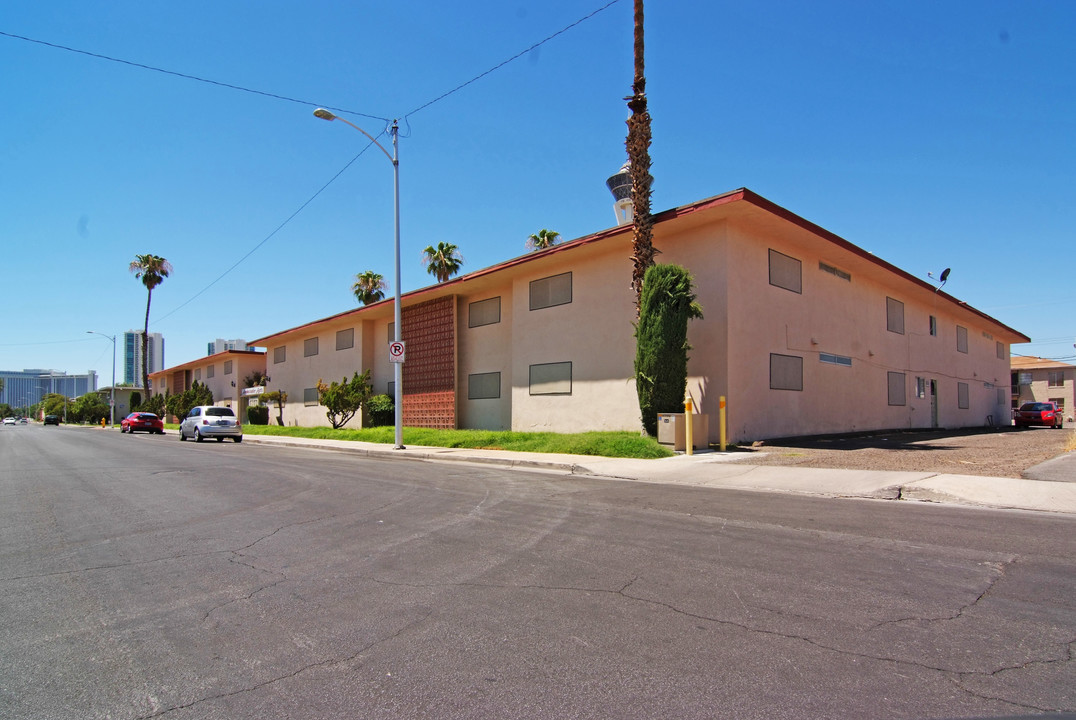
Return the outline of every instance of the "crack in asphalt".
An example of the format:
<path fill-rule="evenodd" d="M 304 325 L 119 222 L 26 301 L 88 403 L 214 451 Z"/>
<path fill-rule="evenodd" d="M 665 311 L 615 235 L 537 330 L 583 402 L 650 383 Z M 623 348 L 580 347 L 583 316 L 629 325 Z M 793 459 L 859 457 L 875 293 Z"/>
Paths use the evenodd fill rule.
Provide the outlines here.
<path fill-rule="evenodd" d="M 295 678 L 310 671 L 325 667 L 350 663 L 377 646 L 393 641 L 406 632 L 425 622 L 433 612 L 432 608 L 419 617 L 407 623 L 391 634 L 373 641 L 363 646 L 353 653 L 343 657 L 326 659 L 309 663 L 295 670 L 247 687 L 200 698 L 181 705 L 177 705 L 145 715 L 138 716 L 135 720 L 147 720 L 179 711 L 186 710 L 201 704 L 257 691 L 278 683 Z"/>

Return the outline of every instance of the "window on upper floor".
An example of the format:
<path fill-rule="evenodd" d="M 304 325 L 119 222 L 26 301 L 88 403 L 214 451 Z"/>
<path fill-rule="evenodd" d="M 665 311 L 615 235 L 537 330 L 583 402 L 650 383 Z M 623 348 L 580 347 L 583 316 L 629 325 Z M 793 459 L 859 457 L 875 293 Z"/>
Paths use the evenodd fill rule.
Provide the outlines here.
<path fill-rule="evenodd" d="M 828 353 L 820 353 L 819 356 L 820 362 L 826 364 L 830 364 L 847 367 L 852 367 L 852 358 Z"/>
<path fill-rule="evenodd" d="M 887 331 L 903 335 L 905 331 L 904 328 L 904 303 L 891 297 L 886 297 L 887 323 Z"/>
<path fill-rule="evenodd" d="M 274 349 L 273 356 L 273 360 L 274 364 L 279 364 L 285 362 L 286 358 L 286 346 L 279 346 Z"/>
<path fill-rule="evenodd" d="M 929 334 L 932 336 L 938 336 L 938 329 L 937 318 L 931 314 L 929 317 Z"/>
<path fill-rule="evenodd" d="M 215 377 L 215 366 L 211 365 L 206 368 L 206 378 L 209 379 Z"/>
<path fill-rule="evenodd" d="M 501 297 L 495 297 L 470 303 L 468 307 L 468 327 L 472 328 L 499 323 L 501 319 Z"/>
<path fill-rule="evenodd" d="M 963 353 L 968 353 L 968 338 L 967 329 L 960 326 L 956 326 L 956 341 L 957 351 Z"/>
<path fill-rule="evenodd" d="M 1048 387 L 1063 387 L 1065 383 L 1064 370 L 1058 370 L 1056 371 L 1048 371 Z"/>
<path fill-rule="evenodd" d="M 769 261 L 769 284 L 800 294 L 802 293 L 802 264 L 800 260 L 771 249 L 768 250 Z"/>
<path fill-rule="evenodd" d="M 1006 357 L 1006 346 L 1000 342 L 996 342 L 996 358 L 1004 360 Z"/>
<path fill-rule="evenodd" d="M 529 307 L 531 311 L 572 303 L 572 273 L 568 272 L 529 282 Z"/>
<path fill-rule="evenodd" d="M 851 282 L 851 277 L 850 273 L 820 261 L 819 266 L 819 270 L 826 272 L 846 281 Z"/>
<path fill-rule="evenodd" d="M 233 361 L 229 360 L 224 362 L 223 371 L 224 375 L 228 375 L 232 374 L 233 370 Z"/>
<path fill-rule="evenodd" d="M 354 348 L 354 328 L 349 328 L 347 329 L 341 330 L 336 333 L 336 351 Z"/>
<path fill-rule="evenodd" d="M 319 355 L 319 339 L 315 337 L 304 340 L 304 357 L 309 357 Z"/>

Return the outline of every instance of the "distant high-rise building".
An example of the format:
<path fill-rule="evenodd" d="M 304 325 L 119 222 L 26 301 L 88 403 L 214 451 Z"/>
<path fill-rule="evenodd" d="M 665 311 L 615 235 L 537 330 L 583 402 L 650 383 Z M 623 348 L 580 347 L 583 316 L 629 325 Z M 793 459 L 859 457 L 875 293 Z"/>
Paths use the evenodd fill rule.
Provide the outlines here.
<path fill-rule="evenodd" d="M 142 331 L 132 331 L 124 332 L 123 343 L 123 351 L 124 383 L 137 387 L 142 387 Z M 150 374 L 164 369 L 164 337 L 159 333 L 149 333 L 147 349 L 148 370 Z"/>
<path fill-rule="evenodd" d="M 239 339 L 226 340 L 219 338 L 207 344 L 207 355 L 212 355 L 223 352 L 236 350 L 241 351 L 251 350 L 251 348 L 245 340 Z"/>
<path fill-rule="evenodd" d="M 3 379 L 3 389 L 0 393 L 0 403 L 6 403 L 15 408 L 24 408 L 38 403 L 46 394 L 55 393 L 70 398 L 75 398 L 97 389 L 97 374 L 92 369 L 85 374 L 71 375 L 61 371 L 42 369 L 26 369 L 21 371 L 0 371 L 0 379 Z"/>

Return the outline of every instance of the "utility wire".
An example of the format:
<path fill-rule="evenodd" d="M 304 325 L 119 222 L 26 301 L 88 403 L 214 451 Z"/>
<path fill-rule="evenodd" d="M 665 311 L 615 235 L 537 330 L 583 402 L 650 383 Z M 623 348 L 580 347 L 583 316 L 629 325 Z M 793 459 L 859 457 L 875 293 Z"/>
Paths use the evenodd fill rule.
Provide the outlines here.
<path fill-rule="evenodd" d="M 407 113 L 402 117 L 405 119 L 465 88 L 469 85 L 494 72 L 586 21 L 621 1 L 619 0 L 612 0 L 608 3 L 551 35 L 478 75 Z"/>
<path fill-rule="evenodd" d="M 370 142 L 366 146 L 296 210 L 281 223 L 261 241 L 251 248 L 248 252 L 201 290 L 187 300 L 164 315 L 154 319 L 153 324 L 155 325 L 176 313 L 206 292 L 235 269 L 273 237 L 296 217 L 323 192 L 371 147 L 376 143 Z M 383 131 L 378 137 L 384 134 Z"/>
<path fill-rule="evenodd" d="M 0 35 L 48 47 L 99 59 L 208 84 L 308 106 L 319 106 L 336 112 L 389 122 L 388 118 L 330 106 L 259 90 L 252 89 L 241 86 L 148 65 L 92 52 L 11 33 L 0 30 Z"/>

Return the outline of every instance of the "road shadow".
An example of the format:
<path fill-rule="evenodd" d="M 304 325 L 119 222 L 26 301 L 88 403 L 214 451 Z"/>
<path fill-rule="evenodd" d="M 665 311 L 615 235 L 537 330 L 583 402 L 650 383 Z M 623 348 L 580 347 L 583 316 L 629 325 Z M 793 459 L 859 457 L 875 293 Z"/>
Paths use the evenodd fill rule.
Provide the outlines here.
<path fill-rule="evenodd" d="M 1033 432 L 1050 428 L 1026 428 L 1003 427 L 999 428 L 969 428 L 950 430 L 906 430 L 767 439 L 754 444 L 751 448 L 756 450 L 777 447 L 846 451 L 869 449 L 920 451 L 937 451 L 961 449 L 967 445 L 959 440 L 978 436 Z"/>

